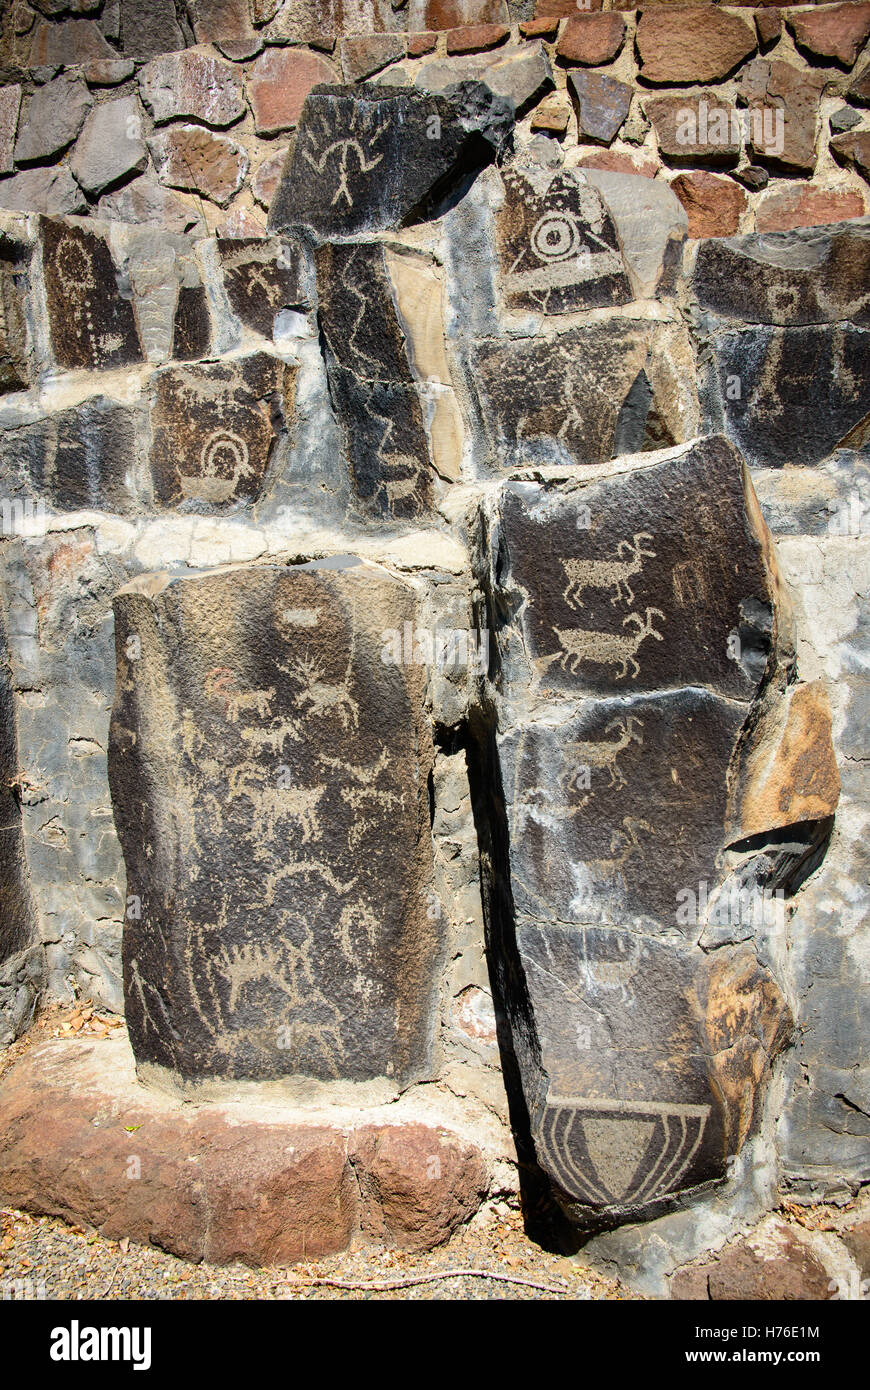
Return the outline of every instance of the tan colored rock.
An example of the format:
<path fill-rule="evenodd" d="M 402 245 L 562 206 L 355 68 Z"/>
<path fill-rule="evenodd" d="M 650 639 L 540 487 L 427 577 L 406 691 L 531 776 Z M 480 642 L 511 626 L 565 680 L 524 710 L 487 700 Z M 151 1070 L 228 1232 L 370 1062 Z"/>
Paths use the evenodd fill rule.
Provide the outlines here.
<path fill-rule="evenodd" d="M 557 134 L 564 134 L 567 130 L 570 118 L 570 109 L 566 104 L 563 97 L 553 94 L 542 101 L 532 117 L 531 126 L 532 131 L 542 131 Z"/>
<path fill-rule="evenodd" d="M 738 231 L 741 215 L 747 205 L 746 193 L 733 180 L 703 171 L 695 171 L 680 175 L 672 181 L 670 187 L 683 205 L 689 217 L 689 238 L 718 237 L 730 236 Z"/>
<path fill-rule="evenodd" d="M 278 149 L 261 163 L 253 177 L 251 187 L 254 199 L 268 210 L 274 197 L 291 147 L 283 143 Z"/>
<path fill-rule="evenodd" d="M 763 196 L 756 211 L 756 230 L 760 232 L 783 231 L 806 226 L 823 225 L 865 216 L 865 201 L 856 190 L 832 190 L 804 184 L 797 186 L 773 189 Z"/>
<path fill-rule="evenodd" d="M 13 155 L 22 88 L 17 83 L 0 88 L 0 174 L 10 173 L 15 168 Z"/>
<path fill-rule="evenodd" d="M 831 58 L 847 67 L 851 67 L 870 32 L 870 3 L 855 3 L 851 0 L 847 3 L 791 13 L 787 18 L 787 24 L 797 46 L 817 57 Z"/>
<path fill-rule="evenodd" d="M 625 21 L 619 13 L 579 14 L 575 12 L 565 25 L 557 45 L 557 55 L 567 61 L 592 66 L 607 63 L 615 58 L 622 46 L 625 36 Z"/>
<path fill-rule="evenodd" d="M 716 81 L 725 77 L 756 49 L 756 35 L 753 27 L 742 17 L 710 7 L 680 7 L 644 10 L 638 23 L 637 44 L 643 77 L 655 83 L 690 83 Z"/>
<path fill-rule="evenodd" d="M 292 129 L 298 122 L 305 99 L 312 87 L 322 83 L 333 83 L 341 80 L 333 64 L 318 55 L 297 49 L 271 48 L 259 56 L 249 71 L 248 90 L 257 132 L 269 135 Z"/>
<path fill-rule="evenodd" d="M 156 133 L 149 143 L 159 182 L 174 188 L 197 192 L 221 206 L 226 206 L 241 186 L 248 168 L 248 157 L 244 150 L 226 135 L 216 133 L 195 125 L 179 125 Z"/>
<path fill-rule="evenodd" d="M 659 166 L 656 162 L 641 155 L 633 156 L 623 151 L 601 149 L 583 156 L 580 160 L 577 167 L 584 169 L 593 169 L 625 174 L 638 175 L 651 179 L 655 178 Z"/>
<path fill-rule="evenodd" d="M 840 778 L 832 743 L 830 706 L 824 684 L 818 681 L 793 687 L 778 721 L 778 727 L 763 731 L 753 744 L 751 756 L 741 775 L 734 829 L 741 837 L 754 835 L 807 821 L 826 819 L 834 814 L 840 795 Z"/>

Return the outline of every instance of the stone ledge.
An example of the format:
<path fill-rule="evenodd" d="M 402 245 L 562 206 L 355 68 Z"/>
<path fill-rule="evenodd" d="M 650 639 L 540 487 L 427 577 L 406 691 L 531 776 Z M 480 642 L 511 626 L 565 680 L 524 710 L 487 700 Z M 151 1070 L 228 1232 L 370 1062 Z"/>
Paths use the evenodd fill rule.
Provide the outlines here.
<path fill-rule="evenodd" d="M 306 1121 L 299 1109 L 240 1103 L 196 1105 L 146 1090 L 135 1078 L 133 1058 L 125 1035 L 99 1042 L 58 1039 L 35 1045 L 5 1076 L 0 1087 L 0 1203 L 96 1227 L 105 1237 L 156 1245 L 180 1257 L 216 1263 L 278 1264 L 339 1252 L 360 1239 L 411 1250 L 426 1250 L 443 1242 L 477 1210 L 489 1186 L 488 1165 L 479 1148 L 436 1123 L 378 1122 L 376 1112 L 356 1110 L 354 1123 L 343 1109 L 338 1122 Z"/>

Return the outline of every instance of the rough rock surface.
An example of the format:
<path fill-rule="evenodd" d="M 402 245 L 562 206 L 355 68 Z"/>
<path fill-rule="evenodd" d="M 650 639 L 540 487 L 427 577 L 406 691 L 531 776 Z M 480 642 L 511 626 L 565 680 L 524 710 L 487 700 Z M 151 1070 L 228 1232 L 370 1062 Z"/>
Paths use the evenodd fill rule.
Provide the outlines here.
<path fill-rule="evenodd" d="M 127 867 L 128 922 L 124 948 L 126 1010 L 136 1058 L 186 1077 L 264 1078 L 300 1075 L 361 1081 L 388 1077 L 401 1084 L 425 1075 L 430 1060 L 433 975 L 439 945 L 424 898 L 432 873 L 426 781 L 433 756 L 421 715 L 421 670 L 382 662 L 382 632 L 414 621 L 414 590 L 376 569 L 352 562 L 347 569 L 313 566 L 236 568 L 200 579 L 144 581 L 115 598 L 119 676 L 108 757 L 114 809 Z"/>
<path fill-rule="evenodd" d="M 757 48 L 754 30 L 746 19 L 728 12 L 680 6 L 644 9 L 639 20 L 636 39 L 643 78 L 656 83 L 686 83 L 705 82 L 724 78 Z"/>
<path fill-rule="evenodd" d="M 4 1202 L 32 1212 L 46 1212 L 97 1227 L 105 1236 L 156 1245 L 192 1260 L 216 1263 L 281 1264 L 344 1250 L 354 1236 L 420 1251 L 441 1243 L 475 1212 L 488 1186 L 487 1166 L 481 1151 L 443 1127 L 388 1121 L 354 1128 L 308 1122 L 298 1108 L 289 1119 L 286 1106 L 248 1108 L 243 1104 L 192 1105 L 154 1095 L 137 1084 L 125 1038 L 101 1044 L 59 1040 L 36 1047 L 5 1077 L 0 1094 L 0 1193 Z"/>

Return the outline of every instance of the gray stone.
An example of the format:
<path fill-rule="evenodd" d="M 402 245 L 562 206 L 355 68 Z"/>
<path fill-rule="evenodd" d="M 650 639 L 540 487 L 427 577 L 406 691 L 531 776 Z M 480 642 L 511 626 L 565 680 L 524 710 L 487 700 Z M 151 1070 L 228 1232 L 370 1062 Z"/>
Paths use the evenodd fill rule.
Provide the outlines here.
<path fill-rule="evenodd" d="M 185 48 L 185 36 L 178 22 L 174 0 L 120 0 L 120 34 L 121 48 L 124 55 L 136 59 L 149 59 L 154 56 Z"/>
<path fill-rule="evenodd" d="M 317 565 L 236 568 L 199 578 L 166 581 L 154 576 L 119 593 L 115 602 L 119 673 L 109 756 L 113 806 L 127 865 L 127 890 L 142 906 L 125 928 L 124 961 L 127 1018 L 136 1059 L 188 1077 L 305 1077 L 366 1081 L 387 1077 L 400 1086 L 430 1074 L 433 970 L 439 951 L 439 928 L 425 914 L 432 869 L 427 783 L 432 763 L 432 742 L 423 715 L 423 677 L 420 667 L 386 664 L 381 659 L 385 630 L 401 631 L 417 614 L 413 587 L 370 566 L 323 567 Z"/>
<path fill-rule="evenodd" d="M 121 189 L 103 196 L 99 204 L 99 216 L 109 221 L 150 225 L 174 234 L 181 234 L 191 230 L 204 235 L 206 228 L 199 211 L 194 203 L 184 201 L 163 187 L 151 175 L 147 174 L 132 181 Z"/>
<path fill-rule="evenodd" d="M 5 495 L 25 500 L 40 498 L 59 511 L 90 509 L 126 514 L 136 508 L 136 495 L 133 483 L 139 412 L 98 395 L 81 404 L 29 425 L 4 429 L 0 446 L 0 471 Z"/>
<path fill-rule="evenodd" d="M 861 123 L 861 114 L 849 107 L 842 107 L 836 112 L 832 114 L 829 121 L 831 132 L 835 134 L 842 133 L 852 129 Z"/>
<path fill-rule="evenodd" d="M 87 209 L 86 198 L 66 166 L 55 168 L 37 168 L 25 170 L 8 179 L 0 181 L 0 208 L 26 212 L 34 212 L 56 217 L 84 213 Z"/>
<path fill-rule="evenodd" d="M 422 90 L 435 93 L 447 92 L 456 82 L 482 81 L 493 93 L 510 101 L 519 120 L 554 86 L 551 62 L 541 42 L 516 49 L 501 49 L 494 53 L 473 54 L 425 62 L 415 76 L 415 86 Z"/>
<path fill-rule="evenodd" d="M 115 52 L 106 42 L 96 23 L 89 20 L 65 20 L 62 24 L 40 23 L 35 29 L 30 49 L 29 66 L 67 66 L 77 67 L 94 60 L 105 60 L 115 58 Z"/>
<path fill-rule="evenodd" d="M 636 175 L 621 174 L 588 168 L 583 170 L 584 179 L 599 190 L 616 224 L 623 255 L 638 299 L 652 297 L 678 256 L 688 231 L 688 216 L 676 196 L 665 183 Z"/>
<path fill-rule="evenodd" d="M 23 104 L 19 119 L 17 140 L 15 146 L 15 161 L 19 164 L 44 160 L 66 148 L 76 137 L 92 104 L 92 99 L 84 83 L 75 76 L 64 74 L 38 88 Z"/>
<path fill-rule="evenodd" d="M 632 96 L 631 87 L 605 74 L 579 70 L 568 73 L 568 86 L 577 108 L 579 136 L 608 146 L 619 132 L 628 115 Z"/>
<path fill-rule="evenodd" d="M 70 167 L 78 183 L 91 195 L 97 194 L 110 185 L 135 172 L 141 172 L 148 163 L 148 152 L 142 137 L 142 123 L 139 105 L 135 96 L 129 95 L 99 105 L 92 109 L 85 121 L 70 160 Z"/>
<path fill-rule="evenodd" d="M 192 118 L 211 126 L 223 128 L 236 122 L 246 109 L 242 84 L 238 74 L 231 65 L 206 53 L 195 49 L 180 53 L 166 53 L 147 64 L 139 71 L 139 85 L 143 100 L 158 124 L 182 117 Z"/>

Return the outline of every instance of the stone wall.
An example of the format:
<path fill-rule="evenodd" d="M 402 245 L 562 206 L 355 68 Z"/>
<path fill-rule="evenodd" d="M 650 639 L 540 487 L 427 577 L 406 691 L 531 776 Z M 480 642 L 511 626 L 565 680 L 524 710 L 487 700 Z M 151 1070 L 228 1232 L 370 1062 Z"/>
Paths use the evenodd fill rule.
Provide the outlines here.
<path fill-rule="evenodd" d="M 305 1122 L 435 1123 L 481 1147 L 487 1172 L 454 1203 L 458 1222 L 482 1196 L 520 1187 L 538 1230 L 597 1233 L 590 1249 L 649 1289 L 784 1201 L 851 1200 L 868 1173 L 866 616 L 870 389 L 865 44 L 870 6 L 614 10 L 579 14 L 569 5 L 334 5 L 334 41 L 301 4 L 148 6 L 148 26 L 122 4 L 16 6 L 3 21 L 9 79 L 0 90 L 0 439 L 3 805 L 0 1038 L 17 1037 L 43 999 L 85 998 L 126 1015 L 140 1081 L 170 1094 L 225 1102 L 239 1084 L 260 1086 Z"/>

